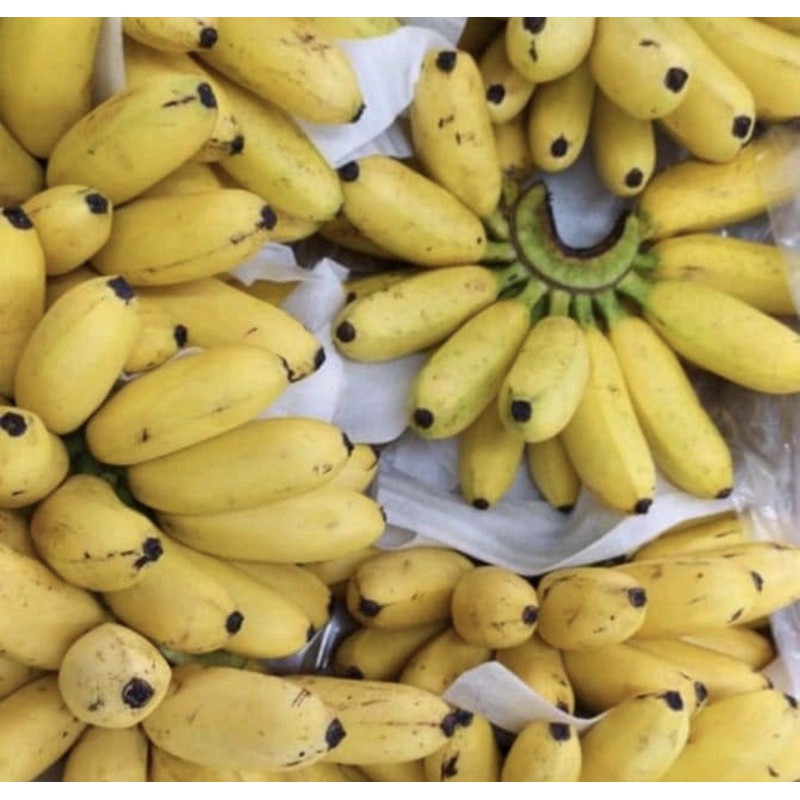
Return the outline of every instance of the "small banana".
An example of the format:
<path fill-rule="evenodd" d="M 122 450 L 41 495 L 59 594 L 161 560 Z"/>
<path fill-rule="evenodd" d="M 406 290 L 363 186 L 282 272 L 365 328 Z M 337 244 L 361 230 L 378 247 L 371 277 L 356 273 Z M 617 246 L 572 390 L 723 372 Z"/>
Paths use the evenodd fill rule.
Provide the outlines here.
<path fill-rule="evenodd" d="M 492 725 L 488 718 L 480 714 L 472 714 L 468 721 L 457 727 L 454 733 L 441 748 L 423 759 L 424 779 L 429 782 L 496 782 L 499 778 L 502 761 L 501 751 Z"/>
<path fill-rule="evenodd" d="M 500 776 L 501 782 L 574 782 L 579 780 L 582 758 L 582 753 L 577 730 L 571 724 L 537 719 L 529 722 L 516 733 L 504 758 Z"/>
<path fill-rule="evenodd" d="M 147 782 L 149 748 L 149 741 L 140 726 L 136 725 L 125 728 L 111 728 L 93 725 L 89 725 L 66 754 L 61 778 L 63 782 Z"/>
<path fill-rule="evenodd" d="M 744 519 L 734 511 L 726 511 L 714 515 L 691 519 L 665 530 L 653 539 L 636 549 L 631 555 L 632 561 L 667 556 L 681 556 L 713 550 L 731 545 L 737 545 L 750 537 Z"/>
<path fill-rule="evenodd" d="M 491 121 L 495 125 L 507 123 L 520 115 L 536 89 L 536 84 L 524 77 L 510 62 L 507 51 L 505 27 L 503 25 L 494 35 L 479 56 L 477 61 L 483 85 L 485 100 Z"/>
<path fill-rule="evenodd" d="M 564 514 L 570 513 L 577 503 L 581 489 L 581 483 L 577 473 L 569 458 L 560 435 L 534 443 L 526 443 L 524 457 L 533 485 L 542 497 L 550 506 Z"/>
<path fill-rule="evenodd" d="M 217 18 L 149 17 L 140 18 L 122 17 L 121 24 L 123 33 L 144 45 L 159 51 L 184 53 L 213 47 L 217 39 Z"/>
<path fill-rule="evenodd" d="M 0 121 L 0 183 L 0 206 L 15 206 L 25 201 L 45 187 L 44 168 L 13 136 L 2 122 Z"/>

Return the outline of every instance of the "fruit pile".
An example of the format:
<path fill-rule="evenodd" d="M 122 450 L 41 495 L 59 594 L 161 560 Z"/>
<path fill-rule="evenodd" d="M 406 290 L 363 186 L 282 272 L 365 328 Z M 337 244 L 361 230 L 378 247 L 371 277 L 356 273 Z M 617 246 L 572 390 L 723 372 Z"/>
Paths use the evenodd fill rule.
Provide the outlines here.
<path fill-rule="evenodd" d="M 747 143 L 756 122 L 779 123 L 799 109 L 769 104 L 770 92 L 737 72 L 753 99 L 725 159 L 694 151 L 689 133 L 673 134 L 692 156 L 659 172 L 640 164 L 639 197 L 601 244 L 578 249 L 560 239 L 543 173 L 565 168 L 588 137 L 607 142 L 597 106 L 623 103 L 604 78 L 626 68 L 608 55 L 625 36 L 652 36 L 672 78 L 665 87 L 629 81 L 643 103 L 666 95 L 676 105 L 649 114 L 667 129 L 682 108 L 687 131 L 711 122 L 688 109 L 711 43 L 756 24 L 766 55 L 780 39 L 790 60 L 797 35 L 751 19 L 712 36 L 698 22 L 549 18 L 472 20 L 459 47 L 429 49 L 421 59 L 407 118 L 413 158 L 371 154 L 333 166 L 314 142 L 309 126 L 343 131 L 371 113 L 342 39 L 380 37 L 403 27 L 392 18 L 117 18 L 124 85 L 100 100 L 91 94 L 103 18 L 0 18 L 0 698 L 0 780 L 26 781 L 59 764 L 65 781 L 380 780 L 796 780 L 800 726 L 796 700 L 771 687 L 763 669 L 777 656 L 768 617 L 800 598 L 798 548 L 753 539 L 730 515 L 671 532 L 615 563 L 524 576 L 439 546 L 390 552 L 379 547 L 388 519 L 372 492 L 380 453 L 335 424 L 315 417 L 269 413 L 290 387 L 317 374 L 327 362 L 323 341 L 275 301 L 235 282 L 229 273 L 272 243 L 325 242 L 375 259 L 373 273 L 347 281 L 348 299 L 333 325 L 333 344 L 345 358 L 375 362 L 417 352 L 430 356 L 414 381 L 408 425 L 426 438 L 459 437 L 463 492 L 480 509 L 497 502 L 525 452 L 541 493 L 557 507 L 569 507 L 583 486 L 616 510 L 644 514 L 654 498 L 656 468 L 688 493 L 721 498 L 733 488 L 731 453 L 696 395 L 683 361 L 760 392 L 786 394 L 800 390 L 797 335 L 777 317 L 794 313 L 777 248 L 717 234 L 794 196 L 784 141 L 765 135 Z M 559 715 L 516 730 L 447 698 L 454 681 L 487 662 L 511 671 Z M 510 169 L 500 128 L 519 124 L 528 119 L 528 167 Z M 337 637 L 331 663 L 308 665 L 308 643 L 329 632 Z M 716 83 L 701 87 L 697 106 L 724 117 Z M 585 128 L 577 138 L 559 122 L 566 109 Z M 611 140 L 634 126 L 617 108 Z"/>

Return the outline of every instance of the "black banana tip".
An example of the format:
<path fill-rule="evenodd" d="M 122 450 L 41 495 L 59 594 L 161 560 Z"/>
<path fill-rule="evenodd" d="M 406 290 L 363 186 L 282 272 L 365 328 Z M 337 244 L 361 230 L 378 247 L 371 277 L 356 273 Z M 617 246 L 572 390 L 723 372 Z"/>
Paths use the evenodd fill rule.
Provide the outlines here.
<path fill-rule="evenodd" d="M 532 414 L 532 406 L 530 402 L 525 400 L 512 400 L 509 409 L 510 416 L 515 421 L 519 423 L 524 423 L 530 421 Z"/>
<path fill-rule="evenodd" d="M 455 67 L 457 63 L 458 55 L 456 51 L 447 50 L 439 52 L 435 62 L 437 69 L 446 73 L 451 72 Z"/>
<path fill-rule="evenodd" d="M 429 409 L 419 408 L 414 410 L 412 417 L 414 424 L 417 428 L 425 430 L 430 428 L 434 422 L 434 415 Z"/>
<path fill-rule="evenodd" d="M 201 29 L 198 41 L 199 47 L 202 49 L 209 49 L 213 47 L 218 40 L 218 32 L 216 28 L 208 26 Z"/>
<path fill-rule="evenodd" d="M 651 498 L 643 498 L 638 501 L 634 507 L 633 511 L 637 514 L 646 514 L 649 510 L 653 502 Z"/>
<path fill-rule="evenodd" d="M 343 343 L 349 343 L 355 340 L 356 336 L 356 328 L 349 322 L 345 321 L 336 326 L 335 335 L 338 340 Z"/>
<path fill-rule="evenodd" d="M 103 195 L 98 192 L 92 192 L 86 195 L 85 200 L 91 214 L 98 215 L 106 214 L 110 207 L 109 200 Z"/>
<path fill-rule="evenodd" d="M 551 155 L 556 158 L 562 158 L 567 155 L 569 148 L 569 141 L 562 135 L 557 138 L 551 143 L 550 150 Z"/>
<path fill-rule="evenodd" d="M 486 98 L 488 102 L 494 105 L 499 105 L 504 100 L 506 92 L 505 87 L 501 84 L 493 84 L 486 88 Z"/>
<path fill-rule="evenodd" d="M 139 709 L 145 707 L 155 694 L 155 690 L 152 684 L 142 678 L 134 677 L 124 685 L 121 692 L 121 696 L 124 704 L 132 709 Z"/>
<path fill-rule="evenodd" d="M 0 213 L 4 216 L 13 227 L 19 229 L 29 229 L 33 228 L 33 223 L 23 209 L 18 206 L 7 206 L 0 209 Z"/>
<path fill-rule="evenodd" d="M 638 168 L 633 168 L 627 172 L 624 178 L 624 183 L 626 187 L 633 189 L 640 187 L 644 180 L 644 173 Z"/>
<path fill-rule="evenodd" d="M 244 615 L 239 611 L 237 610 L 230 613 L 227 617 L 225 623 L 226 631 L 230 634 L 235 634 L 240 630 L 244 620 Z"/>
<path fill-rule="evenodd" d="M 539 34 L 545 27 L 547 18 L 523 18 L 522 23 L 525 30 L 533 34 Z"/>
<path fill-rule="evenodd" d="M 635 608 L 640 608 L 645 606 L 647 602 L 647 595 L 645 589 L 640 587 L 629 589 L 627 594 L 630 604 Z"/>
<path fill-rule="evenodd" d="M 337 173 L 341 180 L 345 182 L 352 182 L 358 179 L 360 171 L 357 161 L 351 161 L 337 168 Z"/>
<path fill-rule="evenodd" d="M 678 67 L 672 67 L 667 70 L 664 80 L 664 84 L 668 90 L 674 93 L 680 92 L 684 87 L 689 77 L 688 73 L 685 69 Z"/>
<path fill-rule="evenodd" d="M 669 690 L 660 695 L 670 709 L 677 711 L 682 710 L 684 706 L 682 697 L 678 691 L 673 690 Z"/>
<path fill-rule="evenodd" d="M 489 509 L 490 505 L 489 501 L 483 498 L 477 498 L 472 501 L 472 505 L 475 509 L 480 510 L 485 510 Z"/>
<path fill-rule="evenodd" d="M 531 626 L 537 623 L 539 611 L 538 607 L 534 605 L 528 605 L 522 610 L 521 618 L 524 625 Z"/>
<path fill-rule="evenodd" d="M 27 424 L 24 418 L 20 413 L 9 411 L 0 416 L 0 429 L 6 433 L 11 437 L 15 437 L 23 435 L 27 429 Z"/>
<path fill-rule="evenodd" d="M 552 722 L 548 726 L 548 730 L 550 735 L 553 740 L 558 742 L 570 740 L 572 733 L 570 725 L 566 723 Z"/>

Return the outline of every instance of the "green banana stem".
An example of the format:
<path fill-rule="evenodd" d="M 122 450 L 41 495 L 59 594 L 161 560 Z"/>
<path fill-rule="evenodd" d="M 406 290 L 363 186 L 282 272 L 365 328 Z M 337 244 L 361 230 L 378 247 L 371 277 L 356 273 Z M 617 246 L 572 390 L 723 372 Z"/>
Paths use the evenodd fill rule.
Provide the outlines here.
<path fill-rule="evenodd" d="M 510 224 L 502 208 L 498 207 L 491 214 L 483 219 L 484 227 L 492 238 L 490 241 L 495 240 L 508 241 L 510 237 Z"/>
<path fill-rule="evenodd" d="M 548 294 L 549 288 L 543 283 L 535 279 L 530 279 L 515 298 L 519 302 L 523 303 L 529 310 L 531 317 L 531 323 L 533 323 L 537 315 L 542 313 L 542 300 Z"/>
<path fill-rule="evenodd" d="M 495 272 L 497 283 L 497 293 L 498 297 L 506 297 L 513 296 L 521 291 L 530 280 L 531 278 L 530 274 L 526 267 L 518 261 L 517 260 L 505 267 L 495 268 Z"/>
<path fill-rule="evenodd" d="M 507 264 L 517 260 L 517 253 L 511 242 L 505 241 L 499 241 L 487 240 L 484 253 L 481 259 L 481 263 L 489 265 L 496 264 Z"/>
<path fill-rule="evenodd" d="M 605 291 L 594 296 L 594 305 L 599 310 L 607 328 L 610 329 L 621 319 L 625 317 L 627 313 L 618 300 L 616 293 L 613 291 Z"/>
<path fill-rule="evenodd" d="M 588 294 L 578 294 L 573 297 L 571 312 L 572 315 L 583 328 L 594 327 L 596 322 L 593 311 L 592 297 Z"/>
<path fill-rule="evenodd" d="M 568 316 L 573 297 L 571 293 L 560 289 L 553 289 L 550 293 L 550 305 L 548 313 L 551 316 Z"/>
<path fill-rule="evenodd" d="M 652 282 L 638 273 L 632 271 L 626 275 L 622 281 L 617 286 L 618 291 L 634 300 L 642 308 L 646 307 L 648 296 L 653 286 Z"/>
<path fill-rule="evenodd" d="M 632 265 L 634 270 L 651 271 L 657 268 L 658 264 L 658 259 L 655 253 L 640 251 L 635 257 Z"/>
<path fill-rule="evenodd" d="M 173 665 L 198 664 L 209 666 L 224 666 L 242 668 L 247 664 L 248 659 L 240 655 L 224 650 L 220 650 L 199 654 L 186 653 L 162 644 L 159 649 L 164 657 Z"/>

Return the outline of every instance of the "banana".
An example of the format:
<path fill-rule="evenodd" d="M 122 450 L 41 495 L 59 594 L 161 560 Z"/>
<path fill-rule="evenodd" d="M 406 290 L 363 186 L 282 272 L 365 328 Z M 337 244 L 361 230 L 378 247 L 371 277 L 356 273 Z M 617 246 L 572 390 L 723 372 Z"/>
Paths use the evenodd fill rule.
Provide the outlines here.
<path fill-rule="evenodd" d="M 451 192 L 479 217 L 489 216 L 497 208 L 501 194 L 501 175 L 490 115 L 486 102 L 481 72 L 476 61 L 469 53 L 455 49 L 431 49 L 424 54 L 409 109 L 410 132 L 415 155 L 428 175 Z"/>
<path fill-rule="evenodd" d="M 4 782 L 25 782 L 32 781 L 61 758 L 79 738 L 86 726 L 69 711 L 58 689 L 56 673 L 51 672 L 28 683 L 0 701 L 0 779 Z"/>
<path fill-rule="evenodd" d="M 800 140 L 791 130 L 777 135 L 752 139 L 730 162 L 712 163 L 691 157 L 665 167 L 656 173 L 639 196 L 636 212 L 641 219 L 643 238 L 651 240 L 663 239 L 684 233 L 706 232 L 750 219 L 793 198 L 796 190 L 791 162 Z"/>
<path fill-rule="evenodd" d="M 695 496 L 707 498 L 725 498 L 732 492 L 734 479 L 733 458 L 725 438 L 703 405 L 694 386 L 675 352 L 646 320 L 624 312 L 612 297 L 602 305 L 609 327 L 608 336 L 617 358 L 636 414 L 657 467 L 674 485 Z"/>
<path fill-rule="evenodd" d="M 790 316 L 797 313 L 788 281 L 788 262 L 786 252 L 778 245 L 714 233 L 699 232 L 674 236 L 656 241 L 647 251 L 656 258 L 652 274 L 657 280 L 694 280 L 736 297 L 768 314 Z"/>
<path fill-rule="evenodd" d="M 800 730 L 796 730 L 770 759 L 767 780 L 786 782 L 796 782 L 800 777 Z"/>
<path fill-rule="evenodd" d="M 435 267 L 474 263 L 483 259 L 487 249 L 486 235 L 480 218 L 448 189 L 414 169 L 401 159 L 375 153 L 346 163 L 338 168 L 344 198 L 343 213 L 359 231 L 397 258 L 421 267 Z"/>
<path fill-rule="evenodd" d="M 527 131 L 528 143 L 534 165 L 539 169 L 548 172 L 559 172 L 574 164 L 582 152 L 588 138 L 595 93 L 595 81 L 589 68 L 588 61 L 584 60 L 575 68 L 561 77 L 539 86 L 530 101 L 527 112 Z"/>
<path fill-rule="evenodd" d="M 31 556 L 36 556 L 36 551 L 30 536 L 28 511 L 24 509 L 0 509 L 0 543 L 7 546 L 20 553 Z"/>
<path fill-rule="evenodd" d="M 281 306 L 284 301 L 299 285 L 300 281 L 284 281 L 268 279 L 257 279 L 252 283 L 247 285 L 239 280 L 234 273 L 220 277 L 226 284 L 238 290 L 276 306 Z"/>
<path fill-rule="evenodd" d="M 102 20 L 98 17 L 48 18 L 7 17 L 0 23 L 0 118 L 18 142 L 32 155 L 42 158 L 50 157 L 57 143 L 76 122 L 89 112 L 91 105 L 91 81 Z"/>
<path fill-rule="evenodd" d="M 376 446 L 363 442 L 353 444 L 352 450 L 343 468 L 333 477 L 330 485 L 351 489 L 358 492 L 366 492 L 372 485 L 377 475 L 380 464 L 380 452 Z"/>
<path fill-rule="evenodd" d="M 329 703 L 311 687 L 300 685 L 285 678 L 231 667 L 188 665 L 173 667 L 173 679 L 167 697 L 141 724 L 152 744 L 175 756 L 210 767 L 247 770 L 299 768 L 312 765 L 336 749 L 349 734 Z"/>
<path fill-rule="evenodd" d="M 38 559 L 18 553 L 6 545 L 0 545 L 0 599 L 6 611 L 0 625 L 0 648 L 4 655 L 24 665 L 47 670 L 57 670 L 67 649 L 75 639 L 106 619 L 106 611 L 92 593 L 63 580 Z"/>
<path fill-rule="evenodd" d="M 647 613 L 647 598 L 645 590 L 631 577 L 611 567 L 584 566 L 551 570 L 541 578 L 537 586 L 539 601 L 539 617 L 537 629 L 540 638 L 550 645 L 561 650 L 584 649 L 607 646 L 628 640 L 641 628 Z"/>
<path fill-rule="evenodd" d="M 589 56 L 591 70 L 599 89 L 617 105 L 638 119 L 653 119 L 662 117 L 678 107 L 684 100 L 692 81 L 695 68 L 691 55 L 677 38 L 658 18 L 646 17 L 598 18 Z M 630 75 L 637 75 L 636 80 L 631 80 Z"/>
<path fill-rule="evenodd" d="M 457 435 L 473 423 L 497 394 L 497 390 L 515 359 L 530 329 L 534 305 L 544 293 L 544 286 L 532 281 L 516 297 L 499 300 L 480 310 L 456 330 L 433 351 L 412 381 L 408 403 L 410 408 L 410 427 L 423 438 L 438 439 Z"/>
<path fill-rule="evenodd" d="M 412 686 L 441 695 L 454 683 L 461 674 L 473 668 L 490 661 L 492 657 L 492 648 L 484 644 L 471 643 L 462 638 L 452 626 L 448 626 L 416 650 L 408 660 L 397 679 L 400 684 Z"/>
<path fill-rule="evenodd" d="M 173 315 L 167 312 L 151 299 L 138 295 L 140 323 L 140 332 L 123 365 L 123 372 L 130 375 L 151 370 L 168 362 L 188 345 L 188 328 Z"/>
<path fill-rule="evenodd" d="M 719 699 L 737 693 L 767 688 L 771 685 L 766 675 L 749 667 L 746 663 L 727 655 L 677 639 L 638 639 L 632 642 L 634 646 L 659 656 L 673 663 L 681 670 L 694 676 L 704 684 L 708 691 L 708 702 L 712 703 Z"/>
<path fill-rule="evenodd" d="M 347 581 L 346 604 L 348 612 L 363 626 L 387 629 L 403 629 L 450 619 L 452 592 L 460 576 L 473 568 L 473 563 L 468 557 L 454 550 L 438 547 L 418 547 L 395 551 L 381 551 L 360 563 Z"/>
<path fill-rule="evenodd" d="M 339 721 L 345 732 L 344 738 L 324 756 L 325 760 L 341 764 L 358 764 L 404 762 L 428 756 L 444 745 L 460 723 L 462 716 L 436 694 L 412 686 L 386 681 L 359 680 L 322 675 L 293 674 L 286 676 L 286 681 L 302 690 L 318 696 Z"/>
<path fill-rule="evenodd" d="M 524 441 L 514 433 L 509 432 L 502 423 L 497 408 L 497 401 L 490 401 L 478 417 L 457 436 L 457 466 L 460 492 L 464 499 L 476 509 L 485 510 L 495 505 L 506 493 L 514 481 L 521 465 L 525 446 Z"/>
<path fill-rule="evenodd" d="M 531 637 L 536 630 L 539 618 L 538 590 L 527 579 L 505 567 L 487 564 L 478 566 L 461 576 L 455 586 L 451 600 L 453 628 L 465 641 L 498 650 L 518 645 Z"/>
<path fill-rule="evenodd" d="M 778 29 L 757 19 L 740 17 L 724 18 L 699 18 L 686 18 L 704 41 L 716 54 L 741 80 L 751 92 L 758 118 L 767 122 L 786 121 L 800 114 L 800 92 L 797 87 L 800 70 L 800 42 L 796 33 Z"/>
<path fill-rule="evenodd" d="M 735 157 L 753 134 L 757 110 L 753 94 L 745 81 L 721 59 L 699 34 L 688 19 L 665 17 L 658 20 L 685 50 L 694 65 L 693 76 L 686 91 L 684 99 L 676 109 L 660 117 L 659 122 L 672 139 L 694 156 L 712 162 L 727 162 Z M 800 68 L 800 46 L 796 65 Z"/>
<path fill-rule="evenodd" d="M 187 344 L 207 349 L 222 344 L 246 343 L 264 347 L 280 356 L 287 364 L 291 381 L 296 381 L 311 374 L 321 367 L 325 359 L 324 347 L 313 333 L 289 313 L 274 305 L 236 289 L 217 277 L 213 277 L 170 286 L 148 287 L 139 290 L 139 294 L 171 314 L 187 328 L 188 334 Z"/>
<path fill-rule="evenodd" d="M 352 445 L 344 432 L 335 424 L 309 417 L 276 417 L 253 420 L 212 438 L 170 454 L 129 466 L 127 476 L 131 490 L 137 499 L 154 509 L 170 514 L 204 514 L 250 508 L 269 502 L 290 498 L 324 485 L 347 461 Z"/>
<path fill-rule="evenodd" d="M 14 395 L 18 404 L 38 414 L 52 433 L 63 434 L 76 430 L 99 408 L 121 374 L 123 366 L 140 332 L 140 323 L 136 296 L 131 286 L 120 276 L 99 276 L 77 284 L 53 303 L 31 333 L 21 353 L 14 378 Z"/>
<path fill-rule="evenodd" d="M 691 710 L 687 708 L 677 691 L 668 690 L 664 692 L 645 694 L 627 699 L 610 709 L 581 736 L 581 770 L 579 780 L 583 782 L 658 782 L 681 754 L 690 736 Z"/>
<path fill-rule="evenodd" d="M 534 167 L 527 136 L 527 116 L 523 111 L 513 119 L 503 123 L 498 123 L 493 126 L 500 168 L 504 178 L 509 178 L 513 180 L 523 180 L 533 173 Z"/>
<path fill-rule="evenodd" d="M 633 278 L 622 282 L 620 289 L 626 293 L 629 285 L 632 289 L 631 294 L 642 309 L 646 319 L 674 351 L 690 363 L 744 387 L 768 394 L 789 394 L 800 390 L 800 338 L 791 326 L 720 290 L 696 282 L 673 279 L 650 283 Z"/>
<path fill-rule="evenodd" d="M 386 630 L 378 628 L 360 627 L 345 635 L 336 647 L 332 657 L 332 667 L 335 674 L 341 677 L 374 680 L 396 681 L 413 654 L 442 631 L 445 623 L 441 622 L 435 622 L 406 629 Z"/>
<path fill-rule="evenodd" d="M 631 555 L 631 560 L 638 560 L 671 556 L 683 556 L 692 553 L 703 552 L 731 545 L 736 545 L 750 538 L 744 520 L 734 511 L 726 511 L 718 514 L 687 520 L 662 532 L 653 539 L 637 548 Z"/>
<path fill-rule="evenodd" d="M 140 726 L 132 726 L 125 728 L 111 728 L 89 725 L 69 750 L 64 761 L 62 777 L 62 782 L 147 782 L 149 748 L 149 743 Z"/>
<path fill-rule="evenodd" d="M 249 507 L 212 512 L 166 513 L 159 517 L 165 531 L 192 548 L 225 558 L 299 564 L 337 558 L 374 544 L 384 532 L 386 521 L 382 508 L 375 500 L 356 490 L 326 484 L 283 499 L 277 499 Z"/>
<path fill-rule="evenodd" d="M 604 92 L 596 92 L 593 105 L 588 137 L 591 148 L 592 162 L 596 173 L 607 190 L 618 197 L 631 197 L 639 194 L 650 180 L 656 168 L 657 148 L 654 124 L 651 120 L 634 117 L 607 97 Z"/>
<path fill-rule="evenodd" d="M 769 779 L 770 762 L 792 738 L 796 737 L 800 719 L 797 700 L 775 689 L 762 689 L 733 695 L 709 704 L 698 712 L 692 721 L 689 741 L 670 767 L 660 778 L 661 782 L 692 781 L 765 781 Z"/>
<path fill-rule="evenodd" d="M 395 256 L 363 234 L 342 212 L 331 219 L 323 222 L 319 227 L 317 232 L 324 240 L 333 245 L 358 254 L 370 256 L 374 258 L 390 261 L 395 260 Z M 404 272 L 408 273 L 408 267 L 400 267 Z M 377 278 L 380 272 L 373 277 Z"/>
<path fill-rule="evenodd" d="M 27 199 L 22 208 L 34 225 L 44 251 L 47 276 L 59 275 L 71 271 L 90 259 L 107 242 L 111 232 L 113 212 L 110 202 L 103 194 L 87 186 L 62 184 L 39 192 Z"/>
<path fill-rule="evenodd" d="M 524 276 L 518 265 L 496 269 L 473 264 L 417 272 L 390 285 L 359 297 L 342 308 L 332 323 L 335 347 L 346 357 L 358 361 L 384 361 L 424 350 L 442 342 L 473 316 L 499 299 L 503 290 L 522 281 Z"/>
<path fill-rule="evenodd" d="M 551 705 L 567 713 L 573 713 L 575 708 L 575 696 L 565 669 L 564 660 L 560 650 L 550 645 L 535 632 L 532 636 L 516 646 L 500 649 L 494 654 L 494 659 L 515 675 Z"/>
<path fill-rule="evenodd" d="M 307 122 L 322 124 L 344 124 L 356 121 L 362 114 L 365 106 L 358 78 L 344 50 L 333 40 L 324 35 L 310 18 L 246 18 L 224 17 L 217 20 L 218 38 L 213 48 L 196 52 L 202 60 L 244 87 Z"/>
<path fill-rule="evenodd" d="M 578 782 L 581 768 L 582 754 L 579 737 L 573 725 L 545 720 L 532 720 L 517 733 L 504 757 L 500 775 L 501 782 Z"/>
<path fill-rule="evenodd" d="M 187 53 L 191 51 L 213 47 L 218 37 L 216 18 L 148 17 L 142 18 L 122 17 L 121 21 L 122 33 L 151 48 L 168 52 Z"/>
<path fill-rule="evenodd" d="M 58 671 L 58 687 L 67 706 L 77 718 L 88 724 L 112 728 L 127 728 L 135 725 L 151 713 L 165 697 L 171 678 L 171 667 L 157 647 L 144 637 L 126 626 L 112 621 L 97 626 L 76 639 L 65 653 Z"/>
<path fill-rule="evenodd" d="M 0 176 L 0 206 L 15 206 L 25 201 L 44 188 L 45 179 L 43 166 L 20 144 L 0 121 Z"/>
<path fill-rule="evenodd" d="M 115 207 L 133 198 L 163 178 L 198 152 L 211 136 L 218 116 L 217 100 L 210 85 L 197 75 L 167 74 L 138 86 L 118 91 L 83 116 L 58 140 L 49 157 L 46 173 L 48 187 L 69 183 L 93 186 L 108 198 Z"/>
<path fill-rule="evenodd" d="M 458 727 L 442 748 L 427 756 L 423 760 L 424 779 L 429 782 L 497 782 L 499 778 L 502 761 L 501 751 L 492 726 L 488 718 L 480 714 L 473 714 L 470 719 Z"/>
<path fill-rule="evenodd" d="M 12 397 L 14 377 L 20 355 L 32 331 L 44 314 L 46 277 L 44 251 L 39 237 L 29 217 L 20 206 L 7 206 L 0 208 L 0 374 L 0 395 Z"/>
<path fill-rule="evenodd" d="M 14 509 L 28 507 L 47 497 L 67 476 L 69 469 L 69 456 L 64 442 L 49 430 L 40 416 L 24 408 L 0 404 L 0 466 L 3 476 L 0 486 L 0 509 Z"/>
<path fill-rule="evenodd" d="M 577 503 L 581 489 L 581 482 L 574 467 L 570 461 L 560 435 L 534 443 L 526 443 L 524 458 L 532 483 L 541 496 L 550 506 L 564 514 L 569 514 Z"/>
<path fill-rule="evenodd" d="M 8 696 L 14 692 L 15 690 L 41 675 L 43 671 L 38 669 L 21 663 L 4 655 L 0 655 L 0 699 Z"/>
<path fill-rule="evenodd" d="M 745 625 L 709 630 L 682 637 L 680 640 L 733 658 L 747 665 L 753 670 L 761 670 L 776 658 L 776 647 L 769 634 L 757 631 Z"/>
<path fill-rule="evenodd" d="M 573 318 L 562 315 L 546 316 L 534 324 L 506 373 L 497 396 L 500 419 L 507 429 L 527 442 L 543 442 L 561 433 L 579 404 L 589 378 L 589 349 L 584 332 Z"/>
<path fill-rule="evenodd" d="M 97 475 L 73 473 L 35 507 L 30 519 L 30 535 L 39 556 L 51 569 L 71 584 L 93 591 L 117 590 L 139 582 L 159 560 L 163 552 L 162 534 L 146 515 L 126 505 L 118 496 L 109 482 Z"/>
<path fill-rule="evenodd" d="M 338 39 L 354 39 L 369 38 L 387 35 L 401 28 L 403 24 L 397 17 L 313 17 L 316 28 L 329 38 Z"/>
<path fill-rule="evenodd" d="M 167 196 L 178 194 L 190 194 L 221 189 L 225 186 L 222 179 L 210 164 L 191 160 L 181 165 L 155 184 L 140 194 L 140 198 Z"/>
<path fill-rule="evenodd" d="M 595 34 L 596 21 L 593 17 L 519 18 L 510 17 L 507 21 L 505 29 L 506 47 L 509 60 L 517 71 L 533 83 L 551 82 L 567 74 L 577 67 L 589 54 Z"/>
<path fill-rule="evenodd" d="M 608 338 L 592 324 L 584 328 L 585 340 L 588 347 L 590 368 L 586 387 L 575 411 L 560 434 L 570 459 L 584 485 L 610 506 L 623 512 L 642 514 L 649 510 L 656 491 L 656 474 L 652 455 L 635 412 L 619 361 Z"/>

